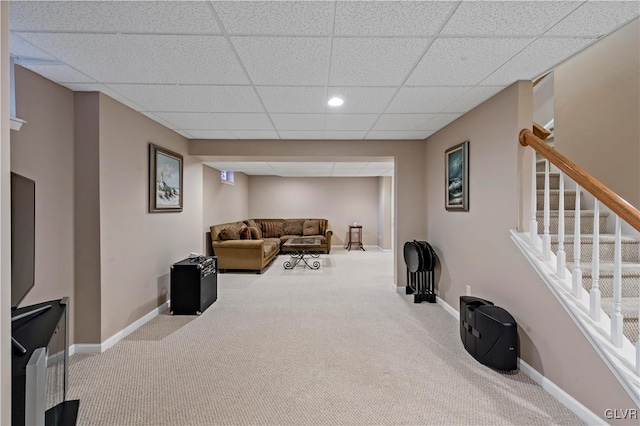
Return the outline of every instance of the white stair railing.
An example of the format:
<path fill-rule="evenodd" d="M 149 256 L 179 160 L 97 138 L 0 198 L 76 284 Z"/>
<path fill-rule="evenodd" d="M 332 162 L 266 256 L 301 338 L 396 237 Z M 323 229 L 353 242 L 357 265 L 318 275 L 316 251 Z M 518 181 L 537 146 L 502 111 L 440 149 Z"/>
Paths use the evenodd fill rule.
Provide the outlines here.
<path fill-rule="evenodd" d="M 615 215 L 615 238 L 614 261 L 614 283 L 613 296 L 614 310 L 611 316 L 611 342 L 617 347 L 622 347 L 623 343 L 623 316 L 621 310 L 622 287 L 621 278 L 621 268 L 622 264 L 621 259 L 621 227 L 619 215 Z"/>
<path fill-rule="evenodd" d="M 531 203 L 530 235 L 530 241 L 532 246 L 536 247 L 538 244 L 538 223 L 536 213 L 537 215 L 537 163 L 536 152 L 532 149 L 533 153 L 532 160 L 532 180 Z"/>
<path fill-rule="evenodd" d="M 559 178 L 559 198 L 558 221 L 558 242 L 556 272 L 559 278 L 563 279 L 565 278 L 566 260 L 566 256 L 564 248 L 565 234 L 565 228 L 564 223 L 565 219 L 564 198 L 564 174 L 560 171 Z"/>
<path fill-rule="evenodd" d="M 542 249 L 542 255 L 545 261 L 550 260 L 551 247 L 551 243 L 549 231 L 550 217 L 550 195 L 549 172 L 549 161 L 545 159 L 544 191 L 543 198 L 543 226 Z"/>
<path fill-rule="evenodd" d="M 572 273 L 572 293 L 575 298 L 579 298 L 581 294 L 583 285 L 582 276 L 582 271 L 580 267 L 581 249 L 581 245 L 576 242 L 580 242 L 581 228 L 580 193 L 580 187 L 576 182 L 576 194 L 574 214 L 575 215 L 574 222 L 574 265 Z"/>
<path fill-rule="evenodd" d="M 599 229 L 599 202 L 596 198 L 594 205 L 593 235 L 592 246 L 592 286 L 590 292 L 590 310 L 589 310 L 591 318 L 596 321 L 600 321 L 600 314 L 601 296 L 599 286 L 600 264 L 600 251 L 599 244 L 600 240 Z M 580 244 L 580 240 L 573 243 L 576 244 Z"/>

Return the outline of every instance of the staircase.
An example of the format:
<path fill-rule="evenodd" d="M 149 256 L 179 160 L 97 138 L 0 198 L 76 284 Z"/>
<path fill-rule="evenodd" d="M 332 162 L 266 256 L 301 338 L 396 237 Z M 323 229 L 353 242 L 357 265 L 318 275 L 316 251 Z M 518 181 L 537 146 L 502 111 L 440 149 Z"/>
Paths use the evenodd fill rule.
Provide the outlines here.
<path fill-rule="evenodd" d="M 592 289 L 593 277 L 592 259 L 593 251 L 594 210 L 580 210 L 580 260 L 576 263 L 574 257 L 574 243 L 576 190 L 564 190 L 564 219 L 565 235 L 564 248 L 567 260 L 566 264 L 568 272 L 577 267 L 582 273 L 582 287 L 588 292 Z M 638 316 L 638 297 L 640 297 L 640 239 L 629 236 L 621 235 L 621 248 L 622 272 L 621 276 L 622 292 L 621 308 L 623 319 L 623 334 L 631 343 L 638 342 L 639 321 Z M 603 232 L 609 224 L 610 214 L 606 212 L 599 212 L 599 288 L 601 295 L 601 308 L 610 318 L 614 310 L 613 293 L 614 250 L 615 235 Z M 550 192 L 549 233 L 551 237 L 551 251 L 557 255 L 559 240 L 558 234 L 559 214 L 559 173 L 550 173 L 549 178 Z M 543 234 L 544 220 L 544 160 L 536 163 L 536 174 L 537 202 L 536 215 L 538 223 L 538 234 Z M 575 184 L 569 184 L 569 188 L 575 188 Z"/>

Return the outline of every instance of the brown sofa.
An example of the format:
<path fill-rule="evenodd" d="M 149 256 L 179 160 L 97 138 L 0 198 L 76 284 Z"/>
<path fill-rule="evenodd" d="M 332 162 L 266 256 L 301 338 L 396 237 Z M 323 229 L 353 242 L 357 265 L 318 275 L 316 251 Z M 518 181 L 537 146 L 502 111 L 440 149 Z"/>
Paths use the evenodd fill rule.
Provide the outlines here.
<path fill-rule="evenodd" d="M 318 251 L 322 253 L 330 253 L 331 247 L 332 229 L 326 219 L 297 219 L 250 219 L 243 221 L 227 223 L 211 226 L 210 232 L 213 251 L 218 259 L 218 271 L 223 272 L 230 270 L 250 270 L 260 272 L 280 253 L 292 251 L 289 247 L 282 246 L 288 239 L 303 236 L 311 236 L 320 237 L 321 245 Z M 247 238 L 249 231 L 252 238 Z"/>

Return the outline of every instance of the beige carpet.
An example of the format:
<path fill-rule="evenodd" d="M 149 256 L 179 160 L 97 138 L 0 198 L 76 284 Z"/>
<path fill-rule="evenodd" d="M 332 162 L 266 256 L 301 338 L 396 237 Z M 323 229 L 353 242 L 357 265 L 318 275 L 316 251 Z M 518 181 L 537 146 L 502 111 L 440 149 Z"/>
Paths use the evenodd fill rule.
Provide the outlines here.
<path fill-rule="evenodd" d="M 160 315 L 101 355 L 75 355 L 71 361 L 69 398 L 81 399 L 79 425 L 199 425 L 226 424 L 280 425 L 419 424 L 580 424 L 579 419 L 522 373 L 500 374 L 474 361 L 461 346 L 457 321 L 436 304 L 412 304 L 412 297 L 392 292 L 393 254 L 371 251 L 337 251 L 322 256 L 322 268 L 316 271 L 299 268 L 286 272 L 281 265 L 287 257 L 280 255 L 263 275 L 232 273 L 219 275 L 218 301 L 199 317 Z"/>

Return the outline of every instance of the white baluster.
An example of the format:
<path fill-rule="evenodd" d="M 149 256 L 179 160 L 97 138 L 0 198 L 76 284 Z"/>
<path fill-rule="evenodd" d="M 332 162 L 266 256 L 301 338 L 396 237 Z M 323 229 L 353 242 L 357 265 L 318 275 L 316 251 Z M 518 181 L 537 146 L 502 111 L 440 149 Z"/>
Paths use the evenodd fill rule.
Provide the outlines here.
<path fill-rule="evenodd" d="M 636 345 L 636 373 L 639 377 L 640 375 L 640 331 L 639 329 Z M 638 299 L 639 303 L 638 310 L 638 318 L 640 318 L 640 296 Z"/>
<path fill-rule="evenodd" d="M 617 347 L 622 347 L 623 341 L 623 316 L 621 310 L 621 295 L 622 291 L 621 276 L 621 227 L 619 215 L 616 215 L 615 228 L 614 271 L 613 279 L 614 279 L 613 297 L 614 305 L 614 309 L 611 318 L 611 342 Z"/>
<path fill-rule="evenodd" d="M 590 316 L 596 321 L 600 321 L 600 302 L 601 296 L 599 286 L 599 206 L 599 202 L 596 198 L 594 209 L 593 241 L 592 246 L 593 253 L 592 260 L 592 287 L 590 293 Z"/>
<path fill-rule="evenodd" d="M 565 230 L 564 222 L 565 218 L 564 199 L 564 174 L 560 171 L 559 178 L 559 194 L 558 229 L 558 244 L 557 257 L 556 274 L 561 279 L 565 279 L 566 260 L 566 256 L 564 248 L 565 234 L 564 236 Z"/>
<path fill-rule="evenodd" d="M 532 159 L 532 180 L 531 203 L 531 208 L 530 231 L 530 241 L 533 247 L 538 247 L 538 223 L 536 215 L 537 207 L 537 172 L 536 151 L 532 149 L 533 154 Z"/>
<path fill-rule="evenodd" d="M 575 298 L 579 298 L 581 293 L 582 284 L 582 271 L 580 268 L 581 246 L 580 244 L 581 226 L 580 197 L 580 187 L 576 182 L 575 218 L 574 221 L 574 264 L 572 274 L 572 292 Z"/>
<path fill-rule="evenodd" d="M 542 253 L 543 259 L 547 261 L 550 260 L 551 246 L 551 241 L 549 232 L 550 212 L 550 198 L 549 179 L 549 161 L 545 159 L 544 195 L 543 214 L 543 226 L 542 249 Z"/>

